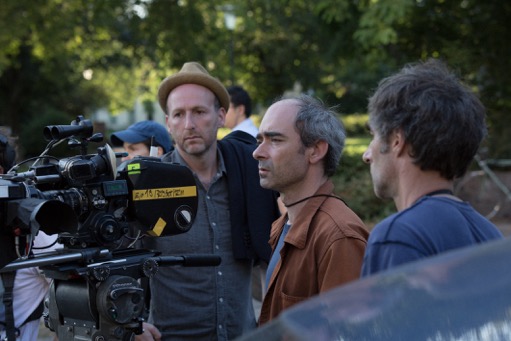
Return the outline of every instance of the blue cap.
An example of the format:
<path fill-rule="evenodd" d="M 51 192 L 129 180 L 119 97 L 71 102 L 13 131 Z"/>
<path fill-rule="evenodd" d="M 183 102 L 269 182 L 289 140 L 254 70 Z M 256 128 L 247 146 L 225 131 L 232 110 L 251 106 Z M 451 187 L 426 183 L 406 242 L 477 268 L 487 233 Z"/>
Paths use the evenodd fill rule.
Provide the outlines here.
<path fill-rule="evenodd" d="M 144 142 L 153 138 L 153 145 L 157 145 L 162 147 L 165 153 L 169 152 L 171 148 L 171 141 L 169 133 L 164 126 L 154 121 L 147 120 L 138 122 L 130 126 L 125 130 L 116 132 L 111 135 L 111 142 L 113 146 L 122 146 L 124 142 L 130 143 L 134 144 Z"/>

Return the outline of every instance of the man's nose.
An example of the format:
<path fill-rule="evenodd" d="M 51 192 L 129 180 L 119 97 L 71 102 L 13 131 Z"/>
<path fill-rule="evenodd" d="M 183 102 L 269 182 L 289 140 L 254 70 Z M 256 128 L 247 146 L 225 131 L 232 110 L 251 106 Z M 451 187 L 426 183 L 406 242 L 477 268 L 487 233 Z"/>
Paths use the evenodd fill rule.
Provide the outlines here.
<path fill-rule="evenodd" d="M 185 116 L 185 129 L 190 129 L 194 128 L 194 122 L 193 115 L 190 113 L 186 113 Z"/>
<path fill-rule="evenodd" d="M 371 159 L 370 150 L 368 149 L 363 153 L 362 158 L 363 162 L 367 164 L 369 164 Z"/>
<path fill-rule="evenodd" d="M 259 144 L 255 150 L 254 150 L 252 155 L 254 159 L 258 160 L 263 158 L 263 152 L 262 154 L 263 149 L 262 144 Z"/>

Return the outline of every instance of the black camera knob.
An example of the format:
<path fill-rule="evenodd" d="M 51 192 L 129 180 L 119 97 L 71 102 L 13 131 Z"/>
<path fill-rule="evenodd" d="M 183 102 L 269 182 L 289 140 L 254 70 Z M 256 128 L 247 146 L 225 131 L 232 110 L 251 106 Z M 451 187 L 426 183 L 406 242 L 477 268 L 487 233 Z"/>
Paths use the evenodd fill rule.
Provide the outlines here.
<path fill-rule="evenodd" d="M 145 276 L 150 278 L 156 274 L 158 270 L 158 263 L 153 259 L 147 259 L 143 262 L 142 267 L 142 271 Z"/>

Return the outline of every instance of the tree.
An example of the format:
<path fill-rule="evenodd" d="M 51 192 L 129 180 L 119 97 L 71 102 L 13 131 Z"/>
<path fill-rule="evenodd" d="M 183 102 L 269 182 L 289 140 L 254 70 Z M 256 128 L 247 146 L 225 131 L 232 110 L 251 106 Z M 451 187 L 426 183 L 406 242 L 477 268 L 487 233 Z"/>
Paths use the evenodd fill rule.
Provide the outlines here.
<path fill-rule="evenodd" d="M 455 1 L 433 0 L 381 0 L 360 2 L 362 15 L 353 38 L 362 46 L 368 56 L 379 56 L 379 61 L 375 58 L 367 65 L 377 65 L 382 70 L 394 71 L 406 63 L 431 57 L 443 59 L 462 76 L 466 83 L 472 86 L 488 109 L 489 135 L 489 143 L 494 155 L 504 157 L 511 157 L 511 145 L 507 142 L 511 132 L 511 127 L 506 123 L 511 112 L 511 75 L 508 71 L 507 59 L 511 54 L 511 47 L 504 43 L 511 34 L 511 27 L 508 23 L 511 12 L 511 4 L 495 0 L 483 1 L 471 0 Z M 320 4 L 324 10 L 336 13 L 337 1 L 323 0 Z M 338 20 L 336 15 L 331 15 L 333 21 Z"/>
<path fill-rule="evenodd" d="M 48 117 L 39 121 L 49 124 L 67 124 L 79 114 L 87 114 L 100 107 L 107 106 L 115 109 L 131 107 L 137 89 L 135 79 L 129 77 L 137 67 L 137 59 L 126 32 L 133 14 L 126 2 L 114 1 L 81 1 L 65 2 L 56 0 L 40 1 L 15 0 L 0 2 L 0 40 L 6 47 L 0 54 L 0 106 L 4 120 L 3 124 L 10 125 L 15 133 L 21 135 L 21 143 L 30 138 L 24 128 L 36 117 Z M 69 122 L 50 122 L 51 118 L 64 112 L 69 118 Z"/>
<path fill-rule="evenodd" d="M 247 88 L 258 105 L 265 107 L 276 97 L 300 84 L 302 91 L 315 94 L 330 104 L 339 104 L 342 111 L 348 113 L 365 111 L 367 98 L 380 79 L 400 68 L 403 64 L 431 57 L 443 58 L 477 91 L 488 108 L 492 146 L 497 153 L 511 155 L 511 145 L 505 142 L 511 130 L 505 122 L 510 111 L 511 76 L 507 69 L 507 59 L 511 51 L 506 41 L 511 28 L 506 22 L 511 13 L 511 4 L 495 0 L 484 1 L 404 0 L 285 0 L 238 0 L 214 2 L 203 0 L 79 0 L 73 1 L 51 0 L 5 0 L 0 3 L 0 106 L 4 124 L 12 126 L 14 132 L 23 136 L 34 115 L 47 117 L 60 113 L 68 116 L 70 121 L 80 114 L 89 115 L 97 108 L 106 107 L 114 114 L 124 109 L 131 109 L 137 99 L 143 102 L 155 100 L 158 85 L 163 78 L 176 71 L 187 61 L 199 61 L 209 69 L 213 75 L 229 86 L 232 70 L 235 82 Z M 224 25 L 225 4 L 231 5 L 237 18 L 236 27 L 231 33 Z M 233 44 L 234 70 L 230 64 L 231 40 Z M 67 122 L 48 122 L 48 124 L 61 124 Z"/>

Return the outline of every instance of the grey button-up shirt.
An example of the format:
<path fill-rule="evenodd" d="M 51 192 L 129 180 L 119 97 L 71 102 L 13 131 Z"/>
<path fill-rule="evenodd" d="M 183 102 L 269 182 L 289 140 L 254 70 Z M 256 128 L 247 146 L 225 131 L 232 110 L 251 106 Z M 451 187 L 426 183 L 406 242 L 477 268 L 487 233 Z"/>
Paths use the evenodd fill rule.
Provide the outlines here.
<path fill-rule="evenodd" d="M 188 267 L 176 266 L 160 267 L 157 273 L 151 280 L 151 302 L 149 322 L 153 323 L 162 333 L 164 340 L 231 340 L 256 326 L 255 318 L 251 299 L 251 262 L 237 260 L 233 258 L 226 172 L 222 156 L 218 151 L 219 168 L 208 190 L 204 188 L 196 176 L 199 204 L 196 218 L 191 229 L 187 232 L 176 236 L 152 238 L 145 238 L 144 247 L 161 251 L 162 255 L 211 254 L 219 255 L 222 259 L 221 265 L 214 267 Z M 164 161 L 186 165 L 176 150 L 165 157 Z"/>

